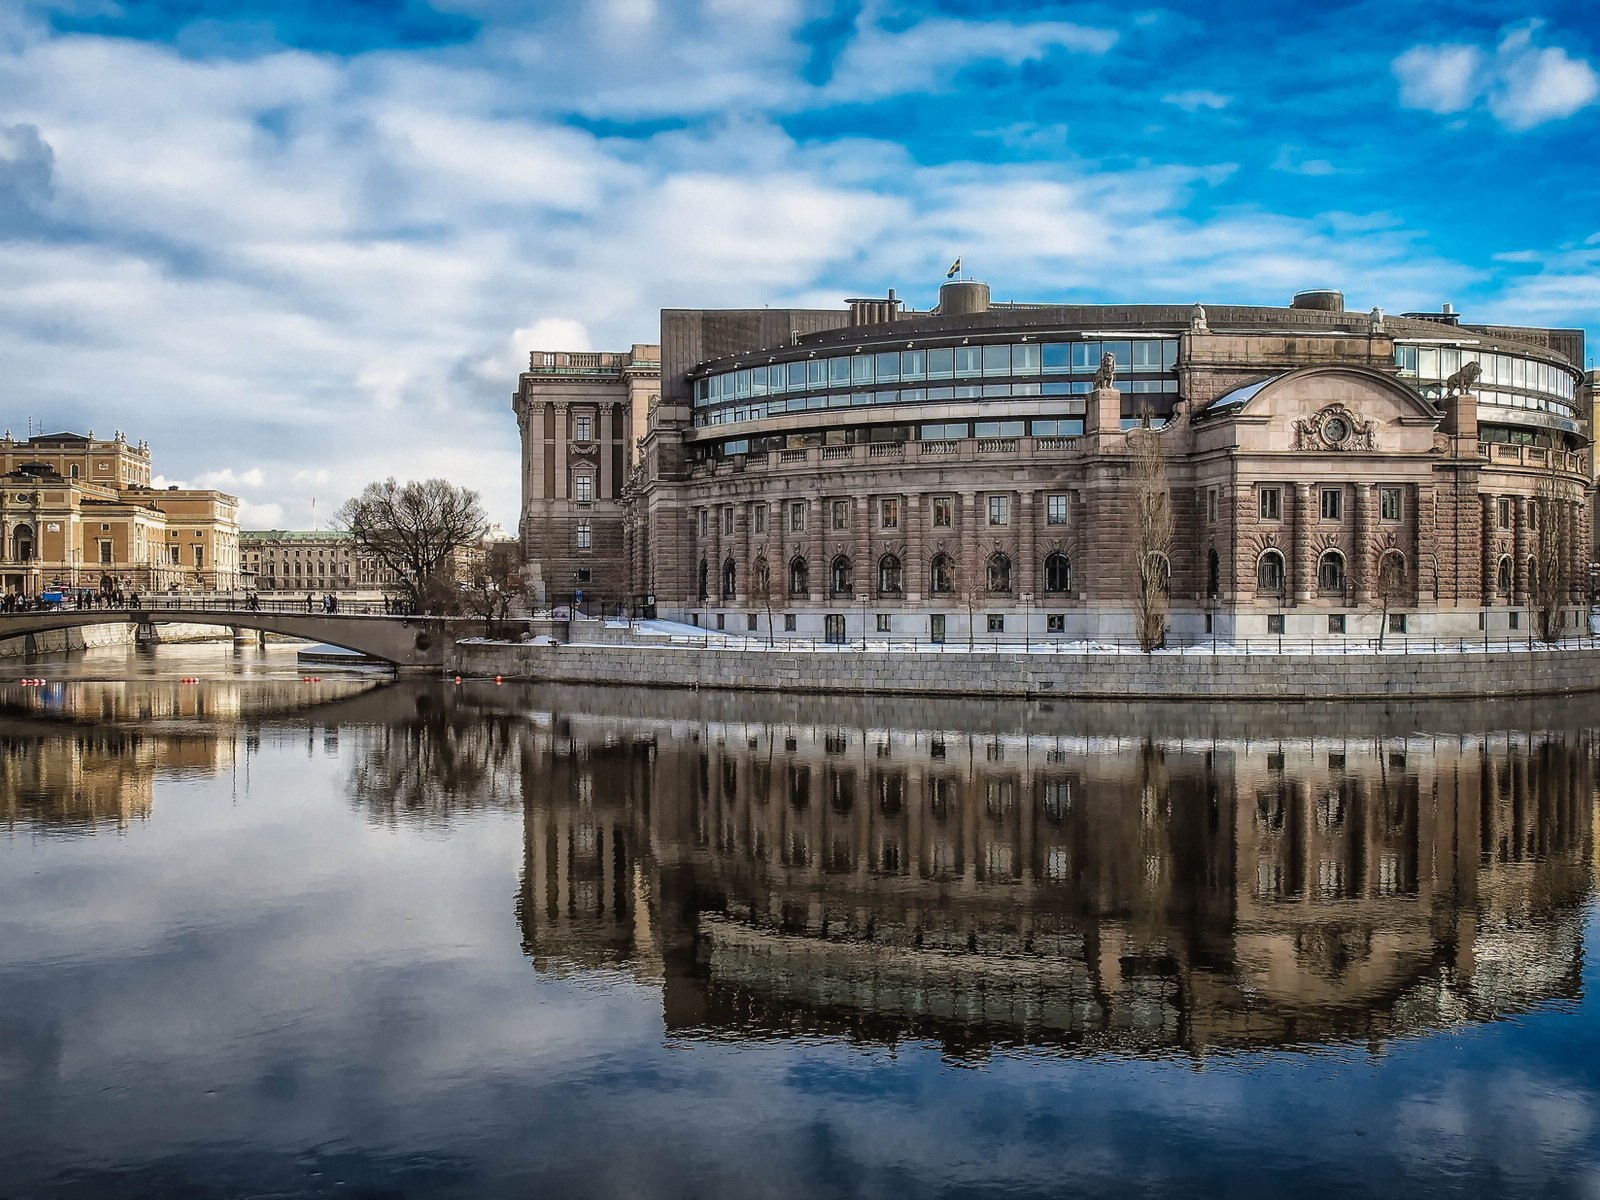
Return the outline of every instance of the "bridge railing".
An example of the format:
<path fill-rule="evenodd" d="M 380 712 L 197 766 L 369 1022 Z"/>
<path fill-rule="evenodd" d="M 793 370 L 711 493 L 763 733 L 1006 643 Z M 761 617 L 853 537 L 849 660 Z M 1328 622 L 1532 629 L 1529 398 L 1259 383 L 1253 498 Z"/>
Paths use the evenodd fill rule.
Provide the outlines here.
<path fill-rule="evenodd" d="M 0 611 L 0 617 L 37 615 L 41 612 L 160 611 L 203 613 L 258 613 L 328 615 L 403 616 L 414 615 L 398 603 L 379 600 L 337 600 L 330 610 L 321 596 L 290 598 L 273 597 L 248 599 L 243 595 L 186 595 L 156 594 L 138 597 L 137 606 L 125 598 L 123 603 L 115 604 L 96 593 L 86 594 L 81 600 L 76 594 L 68 593 L 61 602 Z"/>

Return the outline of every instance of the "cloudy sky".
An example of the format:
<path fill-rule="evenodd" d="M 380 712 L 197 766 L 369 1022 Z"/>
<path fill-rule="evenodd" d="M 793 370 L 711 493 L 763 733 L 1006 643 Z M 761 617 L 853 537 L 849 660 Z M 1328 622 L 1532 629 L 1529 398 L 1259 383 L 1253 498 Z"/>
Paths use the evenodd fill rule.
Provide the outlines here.
<path fill-rule="evenodd" d="M 496 520 L 515 528 L 517 446 L 508 396 L 530 349 L 612 349 L 655 339 L 659 307 L 826 304 L 892 287 L 923 308 L 956 254 L 1003 299 L 1278 302 L 1305 286 L 1342 286 L 1353 306 L 1405 310 L 1452 302 L 1474 319 L 1600 327 L 1600 24 L 1590 0 L 1519 6 L 1475 0 L 1284 5 L 1276 0 L 1156 7 L 951 0 L 0 0 L 0 397 L 13 434 L 30 424 L 148 438 L 165 479 L 225 487 L 245 498 L 245 524 L 307 526 L 372 477 L 442 475 L 480 487 Z"/>

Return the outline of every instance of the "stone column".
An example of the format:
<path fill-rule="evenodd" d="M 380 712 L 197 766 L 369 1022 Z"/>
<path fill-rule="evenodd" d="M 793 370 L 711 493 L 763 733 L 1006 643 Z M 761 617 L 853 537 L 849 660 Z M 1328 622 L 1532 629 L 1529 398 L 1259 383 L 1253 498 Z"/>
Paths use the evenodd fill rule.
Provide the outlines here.
<path fill-rule="evenodd" d="M 1042 568 L 1037 556 L 1037 514 L 1035 506 L 1035 493 L 1032 489 L 1019 492 L 1018 515 L 1020 524 L 1018 542 L 1019 563 L 1013 579 L 1013 601 L 1019 604 L 1021 593 L 1034 593 L 1038 599 L 1043 593 Z"/>
<path fill-rule="evenodd" d="M 754 594 L 750 574 L 752 570 L 752 534 L 753 516 L 751 502 L 742 502 L 735 507 L 737 544 L 739 548 L 738 555 L 736 599 L 743 602 Z"/>
<path fill-rule="evenodd" d="M 1482 525 L 1480 562 L 1481 586 L 1477 589 L 1482 597 L 1482 603 L 1487 606 L 1493 603 L 1493 589 L 1495 577 L 1496 553 L 1496 536 L 1498 525 L 1496 507 L 1497 498 L 1489 494 L 1481 494 L 1481 521 Z"/>
<path fill-rule="evenodd" d="M 1374 599 L 1373 526 L 1372 495 L 1373 485 L 1358 482 L 1354 487 L 1355 548 L 1354 578 L 1357 604 L 1364 607 L 1371 607 Z"/>
<path fill-rule="evenodd" d="M 977 496 L 973 491 L 961 491 L 959 495 L 959 535 L 957 599 L 969 590 L 975 588 L 982 579 L 982 565 L 978 562 L 979 554 Z"/>
<path fill-rule="evenodd" d="M 1527 568 L 1528 544 L 1528 513 L 1527 504 L 1523 498 L 1517 496 L 1513 501 L 1513 604 L 1522 605 L 1528 602 L 1529 580 Z"/>
<path fill-rule="evenodd" d="M 911 492 L 904 497 L 903 520 L 905 524 L 906 557 L 904 565 L 905 597 L 907 604 L 919 604 L 923 594 L 923 584 L 927 582 L 929 565 L 925 560 L 925 522 L 930 519 L 927 506 L 923 504 L 924 494 L 920 492 Z"/>
<path fill-rule="evenodd" d="M 1295 573 L 1294 594 L 1296 602 L 1310 601 L 1315 589 L 1315 563 L 1312 556 L 1312 543 L 1311 539 L 1314 517 L 1312 509 L 1312 487 L 1305 483 L 1293 484 L 1294 501 L 1293 568 Z"/>
<path fill-rule="evenodd" d="M 554 405 L 556 419 L 555 464 L 554 494 L 556 499 L 570 499 L 569 462 L 570 428 L 569 405 L 559 402 Z"/>

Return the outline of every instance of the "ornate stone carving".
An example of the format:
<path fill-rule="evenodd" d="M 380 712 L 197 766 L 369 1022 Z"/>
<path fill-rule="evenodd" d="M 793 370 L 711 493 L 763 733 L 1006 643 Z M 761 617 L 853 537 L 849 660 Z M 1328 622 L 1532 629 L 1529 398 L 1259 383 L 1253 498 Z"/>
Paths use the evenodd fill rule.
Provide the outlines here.
<path fill-rule="evenodd" d="M 1369 332 L 1374 335 L 1385 333 L 1384 315 L 1381 308 L 1374 306 L 1369 315 Z"/>
<path fill-rule="evenodd" d="M 1110 352 L 1103 354 L 1095 379 L 1094 383 L 1095 389 L 1106 388 L 1114 388 L 1115 384 L 1116 370 L 1115 358 Z"/>
<path fill-rule="evenodd" d="M 1196 302 L 1191 313 L 1191 323 L 1190 327 L 1192 332 L 1208 332 L 1207 316 L 1204 306 Z"/>
<path fill-rule="evenodd" d="M 1374 450 L 1375 428 L 1373 421 L 1364 420 L 1341 404 L 1333 404 L 1308 417 L 1293 421 L 1294 448 L 1298 450 Z"/>

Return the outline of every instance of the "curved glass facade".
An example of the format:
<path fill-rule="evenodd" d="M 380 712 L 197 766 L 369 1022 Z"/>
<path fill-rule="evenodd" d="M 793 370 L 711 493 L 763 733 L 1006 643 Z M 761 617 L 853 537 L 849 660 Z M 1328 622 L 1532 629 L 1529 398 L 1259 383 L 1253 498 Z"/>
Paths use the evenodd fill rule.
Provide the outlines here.
<path fill-rule="evenodd" d="M 1577 421 L 1576 398 L 1577 379 L 1569 370 L 1537 359 L 1500 352 L 1432 344 L 1396 344 L 1396 360 L 1401 376 L 1414 379 L 1418 389 L 1427 395 L 1469 363 L 1477 363 L 1482 373 L 1472 390 L 1481 405 L 1548 413 L 1569 422 Z"/>
<path fill-rule="evenodd" d="M 810 358 L 720 372 L 694 381 L 694 424 L 702 426 L 757 420 L 788 413 L 867 406 L 938 403 L 1040 396 L 1081 396 L 1089 394 L 1103 354 L 1113 355 L 1121 389 L 1130 394 L 1145 397 L 1154 416 L 1166 417 L 1177 399 L 1178 339 L 1169 337 L 1135 338 L 1062 341 L 1022 341 L 996 344 L 935 346 Z"/>

